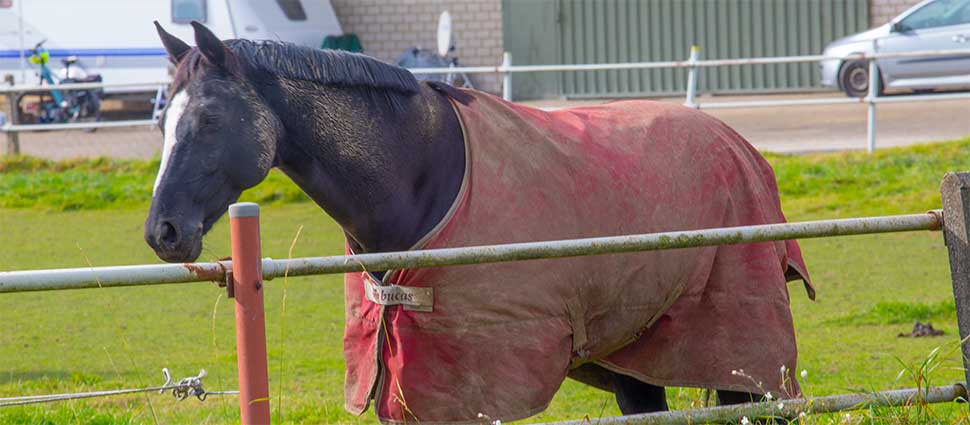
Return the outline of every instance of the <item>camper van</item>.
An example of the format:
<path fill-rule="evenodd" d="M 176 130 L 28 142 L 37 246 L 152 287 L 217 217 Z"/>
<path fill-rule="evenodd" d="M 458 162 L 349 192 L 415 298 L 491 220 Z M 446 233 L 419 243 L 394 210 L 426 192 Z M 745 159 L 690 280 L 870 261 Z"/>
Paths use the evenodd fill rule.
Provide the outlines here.
<path fill-rule="evenodd" d="M 152 23 L 156 19 L 170 32 L 191 43 L 193 39 L 190 21 L 202 22 L 221 38 L 269 39 L 319 47 L 326 36 L 343 34 L 329 0 L 9 0 L 0 0 L 0 77 L 21 84 L 37 84 L 39 79 L 36 67 L 27 61 L 30 50 L 42 40 L 50 55 L 50 64 L 55 74 L 65 78 L 62 61 L 69 58 L 78 60 L 69 68 L 73 79 L 88 74 L 100 74 L 105 83 L 131 83 L 164 81 L 170 79 L 169 63 Z M 109 93 L 145 89 L 128 87 L 109 89 Z"/>

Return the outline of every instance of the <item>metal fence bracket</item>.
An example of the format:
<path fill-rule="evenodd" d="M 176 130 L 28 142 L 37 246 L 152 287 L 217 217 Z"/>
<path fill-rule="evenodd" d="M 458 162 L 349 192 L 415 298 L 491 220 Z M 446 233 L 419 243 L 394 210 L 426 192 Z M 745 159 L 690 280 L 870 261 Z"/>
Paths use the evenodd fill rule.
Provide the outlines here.
<path fill-rule="evenodd" d="M 233 273 L 231 269 L 225 272 L 225 285 L 228 299 L 234 298 L 234 288 Z"/>

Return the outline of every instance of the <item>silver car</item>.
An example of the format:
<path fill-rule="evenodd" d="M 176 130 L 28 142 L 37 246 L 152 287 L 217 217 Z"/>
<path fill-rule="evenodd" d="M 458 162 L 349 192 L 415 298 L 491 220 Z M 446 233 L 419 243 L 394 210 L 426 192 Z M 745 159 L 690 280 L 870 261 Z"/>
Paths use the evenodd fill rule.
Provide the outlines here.
<path fill-rule="evenodd" d="M 827 56 L 844 57 L 852 54 L 880 52 L 900 52 L 934 50 L 970 49 L 970 0 L 926 0 L 909 9 L 886 24 L 833 42 L 826 47 L 823 54 Z M 876 60 L 880 76 L 879 94 L 888 89 L 927 91 L 937 89 L 970 87 L 970 55 L 953 56 L 889 58 Z M 868 64 L 865 60 L 823 60 L 820 64 L 822 85 L 842 89 L 849 96 L 858 97 L 867 95 L 869 80 Z"/>

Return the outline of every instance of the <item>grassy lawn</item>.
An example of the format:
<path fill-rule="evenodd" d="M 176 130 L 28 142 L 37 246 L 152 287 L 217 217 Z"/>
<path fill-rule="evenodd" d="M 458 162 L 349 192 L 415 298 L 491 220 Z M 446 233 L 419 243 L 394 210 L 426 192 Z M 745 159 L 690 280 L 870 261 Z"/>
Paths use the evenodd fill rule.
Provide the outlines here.
<path fill-rule="evenodd" d="M 178 379 L 207 369 L 207 390 L 236 389 L 232 303 L 211 283 L 0 295 L 0 397 L 161 385 L 161 367 L 168 367 Z M 800 284 L 790 285 L 800 356 L 799 368 L 809 371 L 804 388 L 811 396 L 914 386 L 912 377 L 899 371 L 912 368 L 939 346 L 945 354 L 929 377 L 931 386 L 957 382 L 962 376 L 960 357 L 955 350 L 958 337 L 945 248 L 940 234 L 930 232 L 806 240 L 801 243 L 818 291 L 818 302 L 808 301 Z M 159 262 L 142 240 L 142 224 L 156 164 L 140 162 L 87 161 L 64 164 L 21 158 L 0 160 L 0 270 L 10 270 L 150 263 Z M 799 220 L 916 212 L 939 207 L 938 184 L 944 172 L 970 169 L 970 138 L 950 143 L 882 151 L 872 157 L 862 153 L 770 157 L 778 175 L 784 207 L 790 220 Z M 374 423 L 372 411 L 357 419 L 343 411 L 342 290 L 340 275 L 271 280 L 266 296 L 272 403 L 278 423 Z M 152 394 L 0 409 L 0 423 L 229 423 L 238 420 L 237 398 L 215 395 L 203 403 Z M 267 182 L 243 196 L 270 206 L 263 209 L 263 255 L 284 259 L 298 227 L 304 227 L 293 251 L 293 256 L 316 256 L 342 253 L 342 237 L 337 226 L 276 172 Z M 612 395 L 567 380 L 548 411 L 533 418 L 532 422 L 618 415 Z M 228 225 L 222 220 L 207 239 L 202 261 L 228 255 Z M 898 338 L 897 334 L 910 331 L 914 320 L 929 320 L 947 335 L 934 338 Z M 699 405 L 704 396 L 700 390 L 670 389 L 675 408 Z M 956 423 L 966 407 L 934 406 L 931 415 L 942 423 Z M 905 414 L 888 410 L 873 412 L 880 423 L 905 423 Z M 852 423 L 871 423 L 865 411 L 853 415 Z M 838 423 L 842 417 L 812 419 Z"/>

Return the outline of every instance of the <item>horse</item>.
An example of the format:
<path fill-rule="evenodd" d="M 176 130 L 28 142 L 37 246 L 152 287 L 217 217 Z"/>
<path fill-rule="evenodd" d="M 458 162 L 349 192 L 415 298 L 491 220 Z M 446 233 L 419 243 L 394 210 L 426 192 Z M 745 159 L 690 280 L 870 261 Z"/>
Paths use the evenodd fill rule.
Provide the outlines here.
<path fill-rule="evenodd" d="M 143 237 L 162 261 L 191 262 L 200 256 L 203 237 L 243 191 L 260 183 L 273 167 L 282 171 L 343 228 L 348 253 L 401 251 L 433 245 L 428 236 L 457 233 L 453 221 L 479 217 L 470 232 L 489 230 L 491 239 L 449 239 L 473 243 L 531 237 L 558 239 L 601 231 L 626 231 L 625 222 L 646 222 L 642 230 L 693 225 L 675 222 L 697 208 L 718 221 L 696 225 L 749 224 L 784 221 L 772 172 L 760 154 L 723 123 L 691 109 L 641 100 L 548 113 L 508 103 L 487 94 L 414 79 L 408 71 L 360 54 L 307 48 L 279 42 L 219 39 L 203 25 L 193 21 L 196 48 L 154 25 L 176 70 L 169 103 L 160 118 L 164 144 Z M 581 267 L 632 270 L 623 277 L 650 281 L 651 308 L 631 308 L 624 324 L 608 310 L 588 301 L 608 296 L 615 301 L 637 298 L 615 288 L 598 289 L 591 274 L 564 266 L 566 260 L 539 260 L 519 271 L 531 276 L 547 276 L 566 281 L 534 296 L 478 292 L 482 299 L 451 309 L 447 301 L 455 294 L 447 287 L 434 287 L 433 305 L 403 305 L 377 300 L 389 287 L 407 291 L 406 281 L 421 285 L 420 270 L 346 275 L 347 333 L 347 410 L 360 415 L 372 400 L 381 421 L 481 422 L 477 414 L 500 420 L 519 419 L 542 411 L 566 376 L 613 393 L 623 415 L 666 411 L 665 385 L 715 388 L 722 405 L 762 400 L 769 390 L 797 396 L 793 334 L 786 283 L 799 277 L 810 286 L 797 244 L 789 241 L 724 247 L 585 258 Z M 566 179 L 571 201 L 613 196 L 594 207 L 568 206 L 552 211 L 529 211 L 530 204 L 555 195 L 547 188 L 518 188 L 531 194 L 494 205 L 487 203 L 488 194 L 510 197 L 501 184 L 527 175 L 530 183 Z M 708 302 L 708 285 L 737 269 L 750 270 L 743 305 L 752 317 L 723 317 L 736 310 Z M 534 318 L 532 310 L 513 321 L 489 322 L 523 300 L 584 287 L 582 296 L 562 300 L 549 295 L 546 307 L 564 317 Z M 720 181 L 672 192 L 644 190 L 643 181 L 624 182 L 631 173 L 673 187 L 688 171 L 703 180 L 715 168 Z M 518 233 L 487 229 L 493 224 L 514 227 L 516 218 L 504 216 L 506 206 L 542 222 Z M 450 310 L 452 326 L 411 339 L 405 333 Z M 496 269 L 449 267 L 450 279 L 471 281 Z M 482 151 L 497 154 L 521 146 L 527 149 L 492 170 Z M 613 211 L 622 216 L 581 230 L 587 215 Z M 762 347 L 708 349 L 704 344 L 723 344 L 734 339 L 748 340 Z M 744 357 L 748 369 L 728 369 L 736 356 Z M 753 324 L 763 310 L 778 323 Z M 466 206 L 473 200 L 486 212 L 476 216 Z M 612 145 L 610 134 L 638 140 Z M 646 123 L 623 124 L 651 114 L 657 116 Z M 462 371 L 446 370 L 448 365 L 465 365 Z M 757 350 L 753 359 L 738 353 Z"/>

